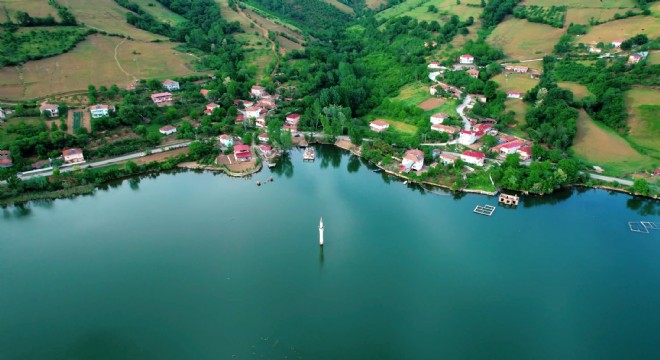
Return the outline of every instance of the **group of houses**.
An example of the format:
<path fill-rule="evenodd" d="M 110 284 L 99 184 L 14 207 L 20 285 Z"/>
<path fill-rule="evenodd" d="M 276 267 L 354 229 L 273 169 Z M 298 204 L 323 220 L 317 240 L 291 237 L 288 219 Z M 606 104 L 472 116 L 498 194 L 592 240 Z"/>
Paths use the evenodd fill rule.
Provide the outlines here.
<path fill-rule="evenodd" d="M 173 100 L 172 91 L 177 91 L 181 88 L 179 82 L 169 79 L 167 79 L 161 83 L 162 87 L 168 91 L 151 94 L 151 98 L 152 102 L 158 106 L 163 106 L 170 105 Z"/>
<path fill-rule="evenodd" d="M 528 66 L 520 65 L 505 64 L 504 67 L 505 72 L 509 73 L 520 74 L 529 74 L 531 78 L 538 78 L 542 75 L 542 71 L 534 69 L 529 68 Z"/>

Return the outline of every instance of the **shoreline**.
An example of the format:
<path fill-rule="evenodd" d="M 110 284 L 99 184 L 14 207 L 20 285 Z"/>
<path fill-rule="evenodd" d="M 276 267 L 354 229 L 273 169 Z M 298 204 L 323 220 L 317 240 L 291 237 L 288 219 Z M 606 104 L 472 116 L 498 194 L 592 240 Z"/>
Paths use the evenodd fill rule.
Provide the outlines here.
<path fill-rule="evenodd" d="M 6 207 L 14 205 L 21 205 L 31 201 L 40 200 L 52 200 L 75 197 L 80 195 L 93 194 L 97 188 L 107 183 L 96 185 L 87 185 L 75 187 L 68 189 L 51 192 L 40 192 L 23 194 L 0 200 L 0 207 Z M 491 192 L 477 189 L 453 189 L 449 186 L 428 181 L 421 181 L 409 178 L 403 175 L 384 168 L 380 165 L 368 160 L 368 162 L 384 172 L 397 178 L 402 179 L 418 185 L 425 185 L 438 188 L 452 192 L 460 192 L 488 196 L 496 196 L 501 191 L 495 191 Z M 255 167 L 245 172 L 235 172 L 223 167 L 199 164 L 196 162 L 183 162 L 176 165 L 176 168 L 190 170 L 201 170 L 215 172 L 222 172 L 231 177 L 243 177 L 248 178 L 259 172 L 263 169 L 263 162 L 259 162 Z M 569 188 L 579 187 L 616 192 L 626 194 L 634 197 L 638 197 L 657 201 L 660 197 L 646 196 L 631 193 L 629 190 L 601 184 L 595 185 L 575 184 L 564 187 Z M 359 151 L 356 150 L 354 145 L 349 147 L 344 144 L 339 144 L 339 141 L 332 143 L 327 143 L 317 141 L 313 144 L 332 145 L 340 149 L 345 150 L 358 157 L 364 159 Z M 525 193 L 537 196 L 553 195 L 551 193 L 537 194 Z M 158 175 L 163 171 L 154 172 Z M 142 174 L 134 174 L 131 176 L 138 176 Z M 127 178 L 123 177 L 119 180 Z"/>

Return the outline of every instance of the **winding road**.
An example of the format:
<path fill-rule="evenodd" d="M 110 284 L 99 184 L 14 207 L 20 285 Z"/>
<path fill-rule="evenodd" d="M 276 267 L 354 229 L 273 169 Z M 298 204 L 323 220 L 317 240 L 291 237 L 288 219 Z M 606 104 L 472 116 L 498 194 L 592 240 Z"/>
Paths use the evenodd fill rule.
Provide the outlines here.
<path fill-rule="evenodd" d="M 471 124 L 468 117 L 465 115 L 464 111 L 472 99 L 470 95 L 466 95 L 463 101 L 456 109 L 457 112 L 460 116 L 463 122 L 463 126 L 465 130 L 471 130 Z M 429 79 L 436 83 L 441 83 L 435 79 L 442 72 L 430 72 L 429 75 Z"/>

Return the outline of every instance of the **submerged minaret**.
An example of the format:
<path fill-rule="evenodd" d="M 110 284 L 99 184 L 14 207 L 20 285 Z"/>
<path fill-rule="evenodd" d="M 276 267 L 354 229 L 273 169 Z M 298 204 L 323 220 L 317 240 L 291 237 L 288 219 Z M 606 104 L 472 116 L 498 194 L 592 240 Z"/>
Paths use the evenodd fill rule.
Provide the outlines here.
<path fill-rule="evenodd" d="M 319 227 L 319 240 L 320 246 L 323 246 L 324 241 L 323 239 L 323 235 L 324 229 L 322 217 L 321 216 Z"/>

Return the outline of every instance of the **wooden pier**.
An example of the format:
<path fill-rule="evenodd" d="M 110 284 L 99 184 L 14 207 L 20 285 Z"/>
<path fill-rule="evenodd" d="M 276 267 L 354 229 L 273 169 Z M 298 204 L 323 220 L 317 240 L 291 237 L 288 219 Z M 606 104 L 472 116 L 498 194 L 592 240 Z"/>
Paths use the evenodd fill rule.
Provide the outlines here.
<path fill-rule="evenodd" d="M 305 149 L 303 156 L 303 160 L 315 161 L 315 152 L 313 147 L 309 147 Z"/>
<path fill-rule="evenodd" d="M 490 205 L 477 205 L 473 210 L 475 213 L 487 216 L 491 216 L 494 212 L 495 211 L 495 207 Z"/>
<path fill-rule="evenodd" d="M 499 202 L 505 205 L 516 206 L 519 204 L 519 197 L 516 195 L 511 195 L 503 193 L 501 193 L 498 200 Z"/>

